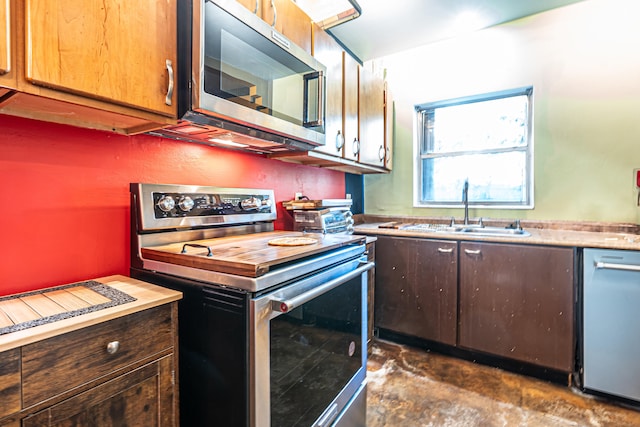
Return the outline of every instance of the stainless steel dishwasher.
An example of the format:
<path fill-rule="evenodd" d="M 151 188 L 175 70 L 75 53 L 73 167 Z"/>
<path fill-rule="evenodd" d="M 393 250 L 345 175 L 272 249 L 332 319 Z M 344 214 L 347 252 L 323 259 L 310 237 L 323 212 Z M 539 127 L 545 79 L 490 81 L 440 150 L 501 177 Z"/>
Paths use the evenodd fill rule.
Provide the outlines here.
<path fill-rule="evenodd" d="M 640 323 L 640 251 L 592 249 L 584 249 L 583 327 L 583 386 L 585 390 L 611 395 L 640 402 L 640 334 L 638 330 Z"/>

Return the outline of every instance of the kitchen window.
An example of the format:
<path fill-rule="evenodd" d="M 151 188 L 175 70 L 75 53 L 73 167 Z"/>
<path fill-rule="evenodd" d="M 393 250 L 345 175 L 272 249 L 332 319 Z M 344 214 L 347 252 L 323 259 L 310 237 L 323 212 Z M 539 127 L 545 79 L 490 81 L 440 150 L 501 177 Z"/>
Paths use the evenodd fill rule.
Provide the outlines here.
<path fill-rule="evenodd" d="M 488 207 L 531 208 L 533 204 L 533 176 L 532 109 L 533 87 L 527 87 L 480 95 L 416 105 L 416 167 L 414 171 L 416 193 L 415 206 L 440 207 L 460 205 L 465 181 L 469 183 L 468 198 L 470 205 Z"/>

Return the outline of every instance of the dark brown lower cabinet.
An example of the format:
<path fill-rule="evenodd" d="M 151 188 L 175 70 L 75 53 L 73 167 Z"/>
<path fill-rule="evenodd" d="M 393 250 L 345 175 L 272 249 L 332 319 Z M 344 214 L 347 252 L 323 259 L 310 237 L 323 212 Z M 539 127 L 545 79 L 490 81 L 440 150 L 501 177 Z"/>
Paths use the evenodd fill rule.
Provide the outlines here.
<path fill-rule="evenodd" d="M 488 243 L 460 242 L 459 311 L 459 347 L 476 350 L 566 372 L 572 372 L 574 368 L 574 309 L 575 293 L 574 270 L 575 250 L 571 248 Z"/>
<path fill-rule="evenodd" d="M 457 301 L 457 274 L 458 244 L 454 241 L 444 241 L 382 236 L 378 236 L 376 247 L 375 321 L 377 327 L 403 334 L 452 345 L 456 345 Z"/>

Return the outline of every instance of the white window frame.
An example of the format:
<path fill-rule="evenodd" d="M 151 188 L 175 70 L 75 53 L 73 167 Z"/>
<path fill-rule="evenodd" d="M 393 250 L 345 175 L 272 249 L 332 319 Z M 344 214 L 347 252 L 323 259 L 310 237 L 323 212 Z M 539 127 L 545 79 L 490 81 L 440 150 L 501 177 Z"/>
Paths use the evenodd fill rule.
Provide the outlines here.
<path fill-rule="evenodd" d="M 428 154 L 423 154 L 422 150 L 424 134 L 424 127 L 422 121 L 422 112 L 426 110 L 468 103 L 487 101 L 495 99 L 524 95 L 528 95 L 527 136 L 526 155 L 527 179 L 525 191 L 526 200 L 522 203 L 490 202 L 474 202 L 469 199 L 469 205 L 475 208 L 500 209 L 534 209 L 534 181 L 533 148 L 534 144 L 533 135 L 533 86 L 517 88 L 476 95 L 415 105 L 413 145 L 414 158 L 413 179 L 414 183 L 413 206 L 428 208 L 447 208 L 463 206 L 462 200 L 454 202 L 429 202 L 421 200 L 422 192 L 423 173 L 422 168 L 422 159 L 435 156 Z M 466 153 L 471 154 L 481 152 L 504 152 L 504 149 L 471 151 Z M 457 155 L 462 154 L 458 151 Z"/>

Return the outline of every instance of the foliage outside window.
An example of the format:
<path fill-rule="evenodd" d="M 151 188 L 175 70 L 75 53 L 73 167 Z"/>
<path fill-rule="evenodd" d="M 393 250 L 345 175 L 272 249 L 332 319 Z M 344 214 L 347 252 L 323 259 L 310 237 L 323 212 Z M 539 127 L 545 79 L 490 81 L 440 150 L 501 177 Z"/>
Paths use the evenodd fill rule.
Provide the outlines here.
<path fill-rule="evenodd" d="M 468 197 L 470 205 L 493 207 L 529 208 L 533 206 L 532 148 L 532 88 L 528 87 L 426 104 L 416 106 L 416 130 L 417 166 L 414 170 L 416 181 L 416 205 L 425 207 L 460 205 L 462 201 L 462 190 L 466 179 L 469 183 Z"/>

